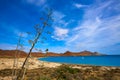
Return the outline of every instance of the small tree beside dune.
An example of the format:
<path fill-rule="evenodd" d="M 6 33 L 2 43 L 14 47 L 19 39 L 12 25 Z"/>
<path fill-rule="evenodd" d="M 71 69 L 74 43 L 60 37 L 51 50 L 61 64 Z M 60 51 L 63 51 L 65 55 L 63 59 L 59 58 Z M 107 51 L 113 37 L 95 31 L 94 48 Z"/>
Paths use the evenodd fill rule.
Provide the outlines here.
<path fill-rule="evenodd" d="M 47 13 L 45 13 L 45 16 L 40 18 L 41 22 L 41 24 L 38 24 L 34 26 L 34 27 L 36 31 L 36 32 L 35 36 L 33 40 L 29 40 L 30 44 L 31 42 L 31 47 L 25 60 L 23 63 L 23 64 L 20 70 L 16 79 L 16 80 L 20 80 L 18 79 L 23 80 L 26 72 L 26 65 L 28 65 L 29 60 L 31 53 L 34 48 L 36 44 L 39 40 L 39 39 L 43 33 L 44 32 L 46 31 L 44 31 L 47 26 L 48 28 L 53 20 L 51 16 L 52 16 L 52 10 L 48 9 L 47 8 Z M 48 31 L 45 33 L 50 33 Z"/>

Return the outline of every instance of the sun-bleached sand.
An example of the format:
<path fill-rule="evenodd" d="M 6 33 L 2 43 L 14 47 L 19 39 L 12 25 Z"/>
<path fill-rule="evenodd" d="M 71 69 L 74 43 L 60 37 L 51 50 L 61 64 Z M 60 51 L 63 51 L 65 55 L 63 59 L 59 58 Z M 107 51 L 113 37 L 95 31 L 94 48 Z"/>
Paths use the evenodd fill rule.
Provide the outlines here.
<path fill-rule="evenodd" d="M 29 58 L 29 65 L 26 67 L 29 69 L 33 69 L 43 67 L 48 67 L 52 68 L 62 65 L 60 63 L 46 62 L 38 60 L 38 58 Z M 13 58 L 0 58 L 0 70 L 5 69 L 12 69 L 13 68 L 13 64 L 14 60 Z M 21 68 L 22 65 L 24 60 L 26 59 L 24 58 L 19 58 L 18 61 L 18 68 Z"/>
<path fill-rule="evenodd" d="M 59 63 L 57 63 L 51 62 L 41 61 L 37 59 L 39 58 L 29 58 L 29 64 L 28 62 L 29 66 L 28 64 L 27 69 L 35 69 L 43 67 L 55 68 L 63 64 Z M 0 70 L 5 69 L 12 69 L 13 68 L 13 64 L 14 60 L 13 58 L 0 58 Z M 72 68 L 85 69 L 90 69 L 94 66 L 84 65 L 86 66 L 82 65 L 71 65 Z M 26 59 L 24 58 L 19 58 L 18 61 L 18 69 L 20 69 L 22 65 L 24 60 Z M 105 69 L 106 70 L 107 69 L 108 70 L 117 68 L 115 67 L 108 67 L 102 66 L 100 67 L 104 70 Z"/>
<path fill-rule="evenodd" d="M 65 65 L 69 65 L 69 67 L 75 68 L 79 69 L 83 71 L 84 74 L 87 69 L 87 71 L 91 71 L 92 76 L 93 75 L 96 75 L 97 72 L 98 74 L 98 72 L 102 74 L 104 74 L 106 72 L 112 71 L 116 69 L 119 69 L 115 71 L 119 72 L 117 71 L 119 71 L 120 67 L 112 67 L 98 66 L 85 65 L 81 65 L 69 64 L 63 64 Z M 56 67 L 60 68 L 58 66 L 64 65 L 59 63 L 47 62 L 38 60 L 38 58 L 33 58 L 33 57 L 29 59 L 29 66 L 26 68 L 29 70 L 33 70 L 34 72 L 35 69 L 38 70 L 42 69 L 45 68 L 43 69 L 52 68 L 52 70 L 54 70 L 58 68 Z M 9 69 L 13 69 L 13 65 L 14 59 L 12 58 L 0 58 L 0 71 Z M 18 68 L 16 69 L 20 69 L 25 59 L 26 58 L 19 58 L 18 63 Z M 0 76 L 0 80 L 12 80 L 12 78 L 9 74 L 9 76 Z M 96 73 L 95 71 L 96 69 Z M 119 76 L 119 73 L 118 74 Z"/>

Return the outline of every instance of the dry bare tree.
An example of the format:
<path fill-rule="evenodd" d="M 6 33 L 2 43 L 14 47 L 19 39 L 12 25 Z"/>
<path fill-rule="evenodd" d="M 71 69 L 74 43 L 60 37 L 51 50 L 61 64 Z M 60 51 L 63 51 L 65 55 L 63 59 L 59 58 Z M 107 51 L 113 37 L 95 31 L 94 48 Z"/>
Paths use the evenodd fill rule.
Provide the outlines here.
<path fill-rule="evenodd" d="M 26 72 L 26 67 L 25 67 L 28 63 L 28 61 L 32 51 L 34 48 L 40 37 L 44 31 L 45 27 L 50 26 L 50 24 L 49 23 L 54 20 L 52 19 L 51 15 L 52 17 L 52 10 L 49 9 L 47 12 L 48 13 L 44 16 L 47 18 L 43 18 L 43 17 L 39 19 L 42 21 L 42 25 L 41 26 L 38 24 L 34 26 L 35 30 L 36 30 L 36 34 L 35 35 L 34 40 L 29 40 L 29 43 L 30 41 L 32 45 L 26 58 L 25 61 L 24 61 L 20 71 L 17 77 L 17 79 L 18 80 L 18 79 L 23 80 Z"/>
<path fill-rule="evenodd" d="M 17 73 L 18 65 L 18 60 L 20 52 L 19 50 L 23 50 L 22 49 L 23 45 L 21 44 L 22 32 L 19 37 L 17 45 L 15 51 L 13 64 L 12 73 L 12 80 L 16 80 Z M 19 48 L 20 46 L 20 49 Z"/>

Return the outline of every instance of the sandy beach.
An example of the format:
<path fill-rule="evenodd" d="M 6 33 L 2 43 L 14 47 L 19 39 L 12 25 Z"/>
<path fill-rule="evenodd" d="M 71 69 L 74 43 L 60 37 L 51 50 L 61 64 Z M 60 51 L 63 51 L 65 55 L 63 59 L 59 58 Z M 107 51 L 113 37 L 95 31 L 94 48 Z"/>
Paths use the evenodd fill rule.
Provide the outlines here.
<path fill-rule="evenodd" d="M 43 67 L 55 68 L 62 65 L 61 63 L 57 63 L 51 62 L 42 61 L 38 60 L 40 58 L 30 58 L 29 61 L 28 65 L 29 64 L 27 67 L 27 69 L 35 69 Z M 5 69 L 12 69 L 13 68 L 13 64 L 14 60 L 13 58 L 0 58 L 0 70 Z M 73 65 L 67 64 L 73 68 L 81 69 L 85 70 L 83 69 L 90 69 L 94 66 L 86 65 Z M 24 58 L 19 58 L 18 61 L 18 69 L 20 69 L 22 65 L 24 60 L 26 59 Z M 101 66 L 100 68 L 103 70 L 108 70 L 113 69 L 120 68 L 120 67 L 111 67 Z"/>
<path fill-rule="evenodd" d="M 60 69 L 60 71 L 62 70 L 64 71 L 65 69 L 71 70 L 71 68 L 76 71 L 76 68 L 78 71 L 82 71 L 75 74 L 74 75 L 76 75 L 77 77 L 79 73 L 80 74 L 84 76 L 85 80 L 87 79 L 85 78 L 88 78 L 92 76 L 92 77 L 95 76 L 101 80 L 105 80 L 108 79 L 108 76 L 111 78 L 114 78 L 111 80 L 119 80 L 120 76 L 119 78 L 120 73 L 119 70 L 120 72 L 120 67 L 113 67 L 99 66 L 83 65 L 66 64 L 64 64 L 49 62 L 41 61 L 34 57 L 35 58 L 30 58 L 29 61 L 29 66 L 27 67 L 28 71 L 26 77 L 27 75 L 27 79 L 26 80 L 29 78 L 33 78 L 33 80 L 36 80 L 36 77 L 39 78 L 39 76 L 48 74 L 47 75 L 47 77 L 51 78 L 50 76 L 51 75 L 55 75 L 56 74 L 58 76 L 57 74 L 60 72 L 56 71 Z M 12 80 L 11 73 L 11 69 L 12 71 L 14 59 L 12 58 L 0 58 L 0 80 Z M 19 58 L 18 63 L 18 68 L 16 69 L 20 69 L 22 65 L 24 60 L 26 59 L 24 58 Z M 60 66 L 66 65 L 70 67 L 70 69 L 69 68 L 65 68 Z M 30 74 L 37 76 L 35 77 L 31 77 L 28 75 L 32 75 Z M 70 75 L 68 76 L 67 74 L 69 73 L 66 73 L 66 70 L 65 72 L 66 74 L 66 76 L 70 77 Z M 107 76 L 104 76 L 104 74 L 107 75 Z M 56 77 L 54 76 L 52 78 L 54 78 Z M 72 73 L 71 75 L 73 76 L 73 75 Z M 88 75 L 89 73 L 89 77 Z M 43 77 L 45 76 L 41 76 Z M 53 79 L 55 80 L 57 79 Z M 73 80 L 72 78 L 71 80 Z"/>
<path fill-rule="evenodd" d="M 30 69 L 34 69 L 42 67 L 46 67 L 53 68 L 61 65 L 62 64 L 50 62 L 44 62 L 37 59 L 39 58 L 30 58 L 29 60 L 29 64 L 27 68 Z M 5 69 L 12 69 L 13 67 L 13 65 L 14 59 L 10 58 L 0 58 L 0 70 Z M 19 58 L 18 61 L 18 69 L 21 68 L 22 65 L 24 60 L 26 59 L 24 58 Z"/>

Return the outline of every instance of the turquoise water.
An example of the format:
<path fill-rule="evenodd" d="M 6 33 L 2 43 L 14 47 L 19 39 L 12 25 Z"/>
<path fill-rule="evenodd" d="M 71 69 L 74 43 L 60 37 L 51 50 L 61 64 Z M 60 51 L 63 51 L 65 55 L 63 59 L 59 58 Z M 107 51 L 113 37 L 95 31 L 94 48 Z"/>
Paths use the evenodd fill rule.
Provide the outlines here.
<path fill-rule="evenodd" d="M 111 55 L 109 56 L 69 56 L 65 57 L 67 56 L 63 57 L 65 56 L 59 57 L 50 57 L 40 58 L 39 60 L 51 62 L 63 63 L 72 64 L 84 64 L 89 65 L 104 66 L 113 66 L 120 67 L 120 55 Z"/>

